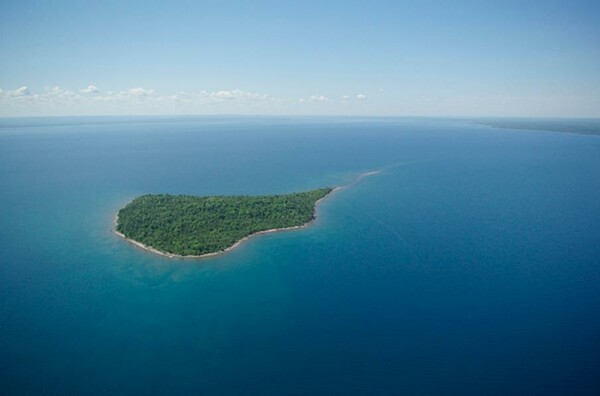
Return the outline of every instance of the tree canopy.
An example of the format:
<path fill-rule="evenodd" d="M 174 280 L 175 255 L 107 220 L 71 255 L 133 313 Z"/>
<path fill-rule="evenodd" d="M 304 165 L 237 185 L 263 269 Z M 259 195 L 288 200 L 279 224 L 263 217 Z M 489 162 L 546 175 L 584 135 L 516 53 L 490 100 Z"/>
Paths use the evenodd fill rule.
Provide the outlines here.
<path fill-rule="evenodd" d="M 315 203 L 332 191 L 331 187 L 291 194 L 260 196 L 198 196 L 161 194 L 139 196 L 119 211 L 116 230 L 128 238 L 166 253 L 181 255 L 200 255 L 222 251 L 248 235 L 265 230 L 298 226 L 305 224 L 314 218 Z"/>

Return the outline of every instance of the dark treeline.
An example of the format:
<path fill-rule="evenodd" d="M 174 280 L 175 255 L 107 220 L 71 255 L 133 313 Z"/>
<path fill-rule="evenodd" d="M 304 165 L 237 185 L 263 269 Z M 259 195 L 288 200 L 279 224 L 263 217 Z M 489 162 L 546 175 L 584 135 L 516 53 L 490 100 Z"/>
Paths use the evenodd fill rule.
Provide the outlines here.
<path fill-rule="evenodd" d="M 145 195 L 137 198 L 119 211 L 117 230 L 129 238 L 164 252 L 182 255 L 200 255 L 223 250 L 244 237 L 256 232 L 276 228 L 283 228 L 302 225 L 310 221 L 314 215 L 314 206 L 317 201 L 332 191 L 330 187 L 306 192 L 282 195 L 260 196 L 216 196 L 200 197 L 180 195 Z"/>

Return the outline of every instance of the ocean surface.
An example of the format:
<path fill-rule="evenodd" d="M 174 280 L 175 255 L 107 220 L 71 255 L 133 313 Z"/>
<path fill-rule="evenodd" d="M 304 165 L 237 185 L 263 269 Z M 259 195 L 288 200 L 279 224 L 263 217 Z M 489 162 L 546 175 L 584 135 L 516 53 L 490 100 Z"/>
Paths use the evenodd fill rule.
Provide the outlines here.
<path fill-rule="evenodd" d="M 495 128 L 455 119 L 377 118 L 186 117 L 0 119 L 0 394 L 39 394 L 365 395 L 600 395 L 600 136 Z M 167 259 L 131 246 L 111 232 L 116 211 L 138 195 L 152 193 L 212 195 L 285 193 L 350 183 L 363 172 L 382 170 L 335 194 L 319 205 L 317 222 L 307 229 L 257 236 L 229 254 L 202 260 Z"/>

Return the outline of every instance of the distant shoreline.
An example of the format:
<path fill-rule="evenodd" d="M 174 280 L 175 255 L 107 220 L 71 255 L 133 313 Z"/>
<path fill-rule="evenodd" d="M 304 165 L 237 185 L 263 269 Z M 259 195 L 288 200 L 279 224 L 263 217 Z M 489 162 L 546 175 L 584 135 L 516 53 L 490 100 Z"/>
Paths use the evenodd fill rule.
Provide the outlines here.
<path fill-rule="evenodd" d="M 257 235 L 273 233 L 277 232 L 290 231 L 305 228 L 312 224 L 316 219 L 316 214 L 317 206 L 325 199 L 330 196 L 335 192 L 356 184 L 366 177 L 380 173 L 382 171 L 380 170 L 361 173 L 354 182 L 344 186 L 339 186 L 334 188 L 324 196 L 315 202 L 314 205 L 312 218 L 307 222 L 301 225 L 289 227 L 270 229 L 256 232 L 246 236 L 237 241 L 232 245 L 222 250 L 215 252 L 207 253 L 200 255 L 181 255 L 162 251 L 127 237 L 116 229 L 118 222 L 118 213 L 114 219 L 114 233 L 121 238 L 130 243 L 142 249 L 168 258 L 181 259 L 200 259 L 218 256 L 229 252 L 238 247 L 244 242 Z"/>
<path fill-rule="evenodd" d="M 562 133 L 593 136 L 600 136 L 600 124 L 597 119 L 590 119 L 560 120 L 534 119 L 511 119 L 507 120 L 503 119 L 489 120 L 473 120 L 472 123 L 476 125 L 488 127 L 496 129 L 513 130 L 532 131 L 556 133 Z"/>

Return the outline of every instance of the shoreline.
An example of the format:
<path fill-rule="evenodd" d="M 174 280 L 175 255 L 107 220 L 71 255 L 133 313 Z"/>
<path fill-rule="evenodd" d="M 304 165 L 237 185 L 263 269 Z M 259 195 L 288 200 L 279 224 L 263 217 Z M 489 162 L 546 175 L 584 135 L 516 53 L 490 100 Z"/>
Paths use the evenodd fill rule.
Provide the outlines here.
<path fill-rule="evenodd" d="M 316 219 L 317 206 L 324 200 L 338 191 L 356 184 L 362 180 L 365 177 L 380 173 L 382 171 L 378 170 L 379 171 L 372 171 L 360 174 L 355 181 L 347 185 L 334 187 L 331 191 L 314 203 L 313 214 L 311 219 L 307 222 L 301 225 L 282 228 L 277 228 L 259 231 L 248 235 L 240 239 L 230 246 L 220 251 L 202 254 L 203 255 L 181 255 L 173 253 L 164 252 L 127 237 L 116 229 L 118 222 L 118 213 L 114 219 L 114 229 L 112 230 L 116 235 L 139 248 L 168 258 L 179 259 L 199 259 L 218 256 L 229 252 L 238 247 L 244 242 L 255 236 L 263 234 L 268 234 L 278 232 L 290 231 L 305 228 L 312 224 Z"/>

